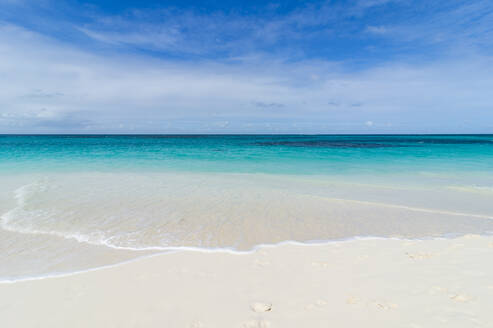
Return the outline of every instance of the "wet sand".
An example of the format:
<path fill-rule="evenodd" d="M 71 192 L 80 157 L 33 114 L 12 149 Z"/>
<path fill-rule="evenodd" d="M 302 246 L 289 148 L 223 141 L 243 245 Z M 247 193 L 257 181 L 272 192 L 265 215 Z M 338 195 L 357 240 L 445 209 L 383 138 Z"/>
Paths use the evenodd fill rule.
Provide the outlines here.
<path fill-rule="evenodd" d="M 2 327 L 194 327 L 253 327 L 457 327 L 491 327 L 493 314 L 493 237 L 468 235 L 454 239 L 414 240 L 382 239 L 367 239 L 316 245 L 285 244 L 261 247 L 247 254 L 224 252 L 181 251 L 173 253 L 156 255 L 111 267 L 59 277 L 0 284 L 0 315 Z"/>

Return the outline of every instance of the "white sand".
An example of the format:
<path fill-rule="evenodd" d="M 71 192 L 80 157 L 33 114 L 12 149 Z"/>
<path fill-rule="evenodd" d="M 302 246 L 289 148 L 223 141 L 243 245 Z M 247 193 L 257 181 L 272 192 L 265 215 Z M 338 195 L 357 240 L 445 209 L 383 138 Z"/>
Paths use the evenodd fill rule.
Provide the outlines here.
<path fill-rule="evenodd" d="M 325 327 L 493 327 L 493 237 L 466 236 L 458 239 L 418 241 L 386 240 L 365 240 L 308 246 L 288 244 L 272 247 L 264 247 L 250 254 L 210 253 L 187 251 L 160 255 L 104 269 L 56 278 L 0 284 L 0 327 L 158 327 L 163 328 L 186 327 Z"/>

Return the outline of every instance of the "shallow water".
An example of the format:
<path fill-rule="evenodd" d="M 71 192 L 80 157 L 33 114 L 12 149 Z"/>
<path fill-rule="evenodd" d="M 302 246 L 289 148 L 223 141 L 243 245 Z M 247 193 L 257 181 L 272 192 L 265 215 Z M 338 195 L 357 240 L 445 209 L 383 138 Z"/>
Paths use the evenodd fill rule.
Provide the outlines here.
<path fill-rule="evenodd" d="M 0 279 L 10 279 L 87 269 L 120 262 L 154 252 L 182 246 L 247 250 L 257 245 L 292 240 L 305 242 L 341 239 L 363 236 L 421 238 L 453 236 L 469 233 L 493 233 L 493 136 L 0 136 Z"/>

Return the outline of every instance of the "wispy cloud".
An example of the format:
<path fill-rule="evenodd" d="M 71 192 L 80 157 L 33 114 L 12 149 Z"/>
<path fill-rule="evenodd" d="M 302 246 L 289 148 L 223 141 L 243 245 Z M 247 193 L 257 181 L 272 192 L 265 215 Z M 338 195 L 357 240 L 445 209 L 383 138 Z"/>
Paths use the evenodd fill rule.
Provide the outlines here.
<path fill-rule="evenodd" d="M 252 103 L 257 107 L 268 109 L 273 109 L 280 108 L 284 107 L 284 104 L 280 103 L 274 103 L 276 102 L 268 103 L 257 101 L 256 101 Z"/>
<path fill-rule="evenodd" d="M 221 13 L 203 14 L 192 11 L 160 10 L 146 12 L 134 11 L 122 16 L 102 16 L 77 28 L 95 40 L 113 44 L 130 45 L 175 53 L 212 54 L 218 55 L 222 53 L 228 56 L 262 50 L 285 40 L 301 40 L 318 35 L 329 33 L 329 29 L 314 30 L 309 33 L 306 29 L 328 25 L 335 16 L 327 6 L 316 7 L 306 7 L 281 16 L 267 13 L 261 16 L 242 16 L 235 13 Z"/>
<path fill-rule="evenodd" d="M 201 12 L 196 10 L 161 8 L 150 10 L 134 10 L 108 14 L 93 7 L 73 20 L 61 15 L 61 25 L 46 17 L 45 25 L 30 26 L 28 21 L 14 21 L 16 4 L 9 4 L 8 17 L 0 17 L 0 132 L 139 132 L 172 133 L 201 132 L 358 132 L 371 130 L 378 132 L 491 132 L 493 119 L 491 91 L 493 87 L 493 58 L 488 50 L 492 45 L 492 4 L 485 0 L 469 2 L 455 0 L 442 4 L 427 4 L 423 2 L 371 0 L 343 4 L 328 2 L 306 5 L 280 13 L 276 6 L 265 7 L 262 13 L 242 14 L 233 11 Z M 62 34 L 53 32 L 53 26 L 66 28 Z M 54 11 L 59 10 L 45 0 L 44 7 Z M 390 14 L 387 8 L 401 8 Z"/>
<path fill-rule="evenodd" d="M 457 123 L 466 118 L 471 130 L 492 124 L 490 91 L 493 87 L 493 62 L 491 58 L 478 56 L 465 59 L 416 66 L 394 63 L 358 71 L 347 71 L 338 64 L 320 61 L 291 62 L 260 60 L 232 64 L 213 62 L 206 60 L 193 63 L 153 59 L 145 55 L 91 54 L 15 26 L 3 26 L 0 30 L 0 69 L 5 82 L 0 90 L 0 129 L 4 132 L 40 131 L 75 132 L 283 132 L 296 131 L 301 128 L 308 132 L 358 132 L 363 122 L 391 122 L 393 126 L 380 126 L 375 123 L 372 128 L 381 131 L 450 131 L 459 127 Z"/>
<path fill-rule="evenodd" d="M 457 48 L 473 47 L 478 51 L 490 51 L 493 47 L 493 3 L 489 1 L 459 1 L 449 1 L 446 5 L 439 3 L 416 3 L 413 7 L 414 14 L 407 15 L 401 20 L 392 21 L 387 25 L 375 25 L 367 27 L 366 31 L 376 34 L 384 35 L 403 45 L 412 45 L 417 52 L 425 53 L 427 49 L 421 46 L 426 45 L 432 45 L 437 46 L 439 50 L 450 52 Z"/>

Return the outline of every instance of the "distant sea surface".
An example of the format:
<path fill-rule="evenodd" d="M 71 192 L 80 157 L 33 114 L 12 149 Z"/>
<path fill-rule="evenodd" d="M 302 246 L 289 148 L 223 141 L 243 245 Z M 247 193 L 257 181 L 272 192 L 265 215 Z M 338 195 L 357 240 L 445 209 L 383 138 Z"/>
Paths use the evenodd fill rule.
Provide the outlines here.
<path fill-rule="evenodd" d="M 394 238 L 423 238 L 452 237 L 470 233 L 489 234 L 493 232 L 493 135 L 127 135 L 52 135 L 29 136 L 0 135 L 0 281 L 47 276 L 94 268 L 133 259 L 144 255 L 191 246 L 208 252 L 213 249 L 247 251 L 260 244 L 272 244 L 285 241 L 318 242 L 367 237 Z"/>

